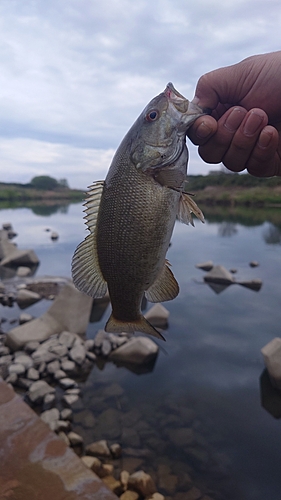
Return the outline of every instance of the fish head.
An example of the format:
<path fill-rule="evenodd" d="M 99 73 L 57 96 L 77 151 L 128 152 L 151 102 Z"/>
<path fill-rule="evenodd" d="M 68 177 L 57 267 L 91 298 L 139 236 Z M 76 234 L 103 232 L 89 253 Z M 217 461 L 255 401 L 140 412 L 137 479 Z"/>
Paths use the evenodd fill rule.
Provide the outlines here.
<path fill-rule="evenodd" d="M 174 164 L 181 155 L 185 145 L 187 131 L 191 124 L 200 116 L 206 113 L 201 108 L 184 97 L 175 89 L 172 83 L 168 83 L 166 90 L 151 100 L 135 123 L 132 129 L 133 130 L 131 146 L 131 159 L 136 168 L 148 173 L 155 168 L 159 169 Z"/>

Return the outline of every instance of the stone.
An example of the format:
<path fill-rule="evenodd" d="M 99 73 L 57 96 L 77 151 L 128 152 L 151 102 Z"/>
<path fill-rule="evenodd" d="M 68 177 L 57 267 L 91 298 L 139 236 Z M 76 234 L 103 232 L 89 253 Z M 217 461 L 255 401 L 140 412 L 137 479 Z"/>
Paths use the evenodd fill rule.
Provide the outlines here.
<path fill-rule="evenodd" d="M 80 396 L 76 395 L 67 394 L 63 396 L 62 400 L 65 405 L 71 407 L 75 405 L 78 401 Z"/>
<path fill-rule="evenodd" d="M 52 375 L 54 375 L 60 368 L 60 364 L 59 360 L 56 359 L 51 362 L 47 363 L 46 368 L 47 372 Z"/>
<path fill-rule="evenodd" d="M 128 482 L 130 474 L 127 470 L 122 470 L 120 474 L 120 481 L 123 486 L 124 490 L 127 490 Z"/>
<path fill-rule="evenodd" d="M 110 476 L 105 476 L 103 479 L 104 484 L 114 493 L 119 496 L 122 493 L 123 489 L 120 481 L 116 480 L 113 476 L 109 475 Z"/>
<path fill-rule="evenodd" d="M 40 376 L 39 371 L 32 367 L 30 367 L 27 372 L 27 378 L 30 380 L 34 381 L 39 380 Z"/>
<path fill-rule="evenodd" d="M 138 448 L 141 446 L 141 442 L 139 436 L 137 432 L 134 428 L 123 428 L 122 434 L 121 437 L 121 441 L 123 446 L 130 446 L 134 448 Z"/>
<path fill-rule="evenodd" d="M 19 266 L 17 269 L 16 275 L 19 277 L 25 277 L 30 275 L 31 274 L 31 270 L 30 267 L 24 266 Z"/>
<path fill-rule="evenodd" d="M 59 379 L 59 383 L 62 388 L 65 389 L 73 388 L 73 387 L 77 386 L 77 383 L 72 379 L 66 377 L 66 378 Z"/>
<path fill-rule="evenodd" d="M 58 420 L 56 426 L 57 427 L 53 430 L 58 431 L 69 432 L 71 425 L 69 421 L 63 420 Z"/>
<path fill-rule="evenodd" d="M 90 410 L 86 409 L 84 409 L 84 410 L 80 412 L 75 414 L 75 422 L 80 424 L 85 428 L 93 428 L 96 423 L 96 420 L 93 414 Z"/>
<path fill-rule="evenodd" d="M 21 313 L 19 317 L 19 324 L 21 325 L 30 321 L 34 318 L 33 317 L 31 314 L 27 313 Z"/>
<path fill-rule="evenodd" d="M 67 331 L 62 331 L 60 335 L 58 341 L 59 339 L 60 344 L 64 345 L 68 348 L 70 348 L 72 347 L 74 343 L 76 338 L 75 334 Z"/>
<path fill-rule="evenodd" d="M 213 267 L 213 262 L 210 260 L 202 263 L 198 263 L 196 266 L 196 268 L 206 271 L 210 271 Z"/>
<path fill-rule="evenodd" d="M 101 432 L 102 436 L 109 439 L 115 439 L 119 437 L 121 433 L 122 426 L 121 425 L 121 412 L 120 412 L 114 408 L 108 408 L 100 414 L 98 418 L 98 426 Z"/>
<path fill-rule="evenodd" d="M 140 497 L 138 493 L 134 491 L 127 490 L 120 496 L 120 500 L 138 500 Z"/>
<path fill-rule="evenodd" d="M 202 493 L 198 488 L 194 487 L 193 487 L 187 492 L 186 493 L 185 500 L 197 500 L 201 499 L 202 495 Z"/>
<path fill-rule="evenodd" d="M 29 290 L 23 289 L 19 289 L 16 296 L 16 301 L 19 307 L 22 309 L 26 308 L 35 303 L 41 300 L 41 296 L 37 293 Z"/>
<path fill-rule="evenodd" d="M 234 279 L 232 275 L 227 269 L 220 265 L 219 265 L 212 267 L 212 270 L 207 273 L 204 277 L 204 281 L 208 283 L 213 283 L 227 285 L 234 283 Z"/>
<path fill-rule="evenodd" d="M 122 396 L 124 394 L 124 390 L 118 383 L 114 383 L 110 385 L 103 390 L 103 395 L 105 398 L 116 397 Z"/>
<path fill-rule="evenodd" d="M 41 415 L 41 419 L 49 426 L 51 430 L 56 430 L 57 428 L 57 423 L 59 419 L 60 413 L 59 415 L 59 410 L 56 408 L 52 408 L 52 409 L 44 411 Z"/>
<path fill-rule="evenodd" d="M 35 340 L 41 342 L 45 340 L 54 334 L 60 333 L 64 331 L 69 331 L 73 333 L 81 334 L 85 332 L 88 324 L 93 299 L 79 291 L 75 288 L 73 284 L 69 282 L 64 286 L 56 297 L 50 308 L 41 317 L 31 320 L 26 324 L 20 325 L 9 331 L 6 336 L 6 344 L 14 350 L 18 350 L 28 342 Z"/>
<path fill-rule="evenodd" d="M 79 387 L 77 387 L 76 381 L 75 384 L 76 386 L 72 388 L 67 388 L 65 393 L 68 394 L 76 395 L 80 395 L 81 393 L 81 391 Z M 71 380 L 70 378 L 69 380 Z"/>
<path fill-rule="evenodd" d="M 85 347 L 81 344 L 75 344 L 71 349 L 69 353 L 70 358 L 76 363 L 79 365 L 82 365 L 85 359 L 86 353 Z"/>
<path fill-rule="evenodd" d="M 61 365 L 61 369 L 65 372 L 69 374 L 75 373 L 76 371 L 76 365 L 74 361 L 68 360 L 64 360 L 66 361 L 62 361 Z"/>
<path fill-rule="evenodd" d="M 10 354 L 10 350 L 7 346 L 1 345 L 0 348 L 0 356 L 5 356 Z"/>
<path fill-rule="evenodd" d="M 49 350 L 51 350 L 49 351 L 56 354 L 61 358 L 67 355 L 68 353 L 68 349 L 66 345 L 64 345 L 58 344 L 60 345 L 56 345 L 52 346 Z"/>
<path fill-rule="evenodd" d="M 179 429 L 174 429 L 168 430 L 167 434 L 168 434 L 170 441 L 175 445 L 180 447 L 187 446 L 191 445 L 193 443 L 195 438 L 193 429 L 191 428 L 177 428 Z"/>
<path fill-rule="evenodd" d="M 16 384 L 18 379 L 18 375 L 16 373 L 12 373 L 10 374 L 9 374 L 5 380 L 6 383 L 10 383 L 10 384 L 14 385 Z"/>
<path fill-rule="evenodd" d="M 255 291 L 259 291 L 261 288 L 263 283 L 262 280 L 258 279 L 251 279 L 253 280 L 249 280 L 237 281 L 236 283 L 242 286 L 252 290 Z"/>
<path fill-rule="evenodd" d="M 81 457 L 81 459 L 86 467 L 87 467 L 93 471 L 99 476 L 99 472 L 100 474 L 102 464 L 100 460 L 96 457 L 92 456 L 86 456 L 88 455 Z"/>
<path fill-rule="evenodd" d="M 47 394 L 44 396 L 43 405 L 43 409 L 44 411 L 49 410 L 54 407 L 56 400 L 55 394 Z"/>
<path fill-rule="evenodd" d="M 156 488 L 155 484 L 151 476 L 143 471 L 144 470 L 140 470 L 130 475 L 128 482 L 128 488 L 138 492 L 139 493 L 145 497 L 151 495 L 157 491 Z"/>
<path fill-rule="evenodd" d="M 29 368 L 33 367 L 33 359 L 29 356 L 25 354 L 17 355 L 17 353 L 16 352 L 15 359 L 17 363 L 21 363 L 25 368 L 25 369 L 29 369 Z"/>
<path fill-rule="evenodd" d="M 82 447 L 83 443 L 83 438 L 78 434 L 72 431 L 68 433 L 67 436 L 71 445 L 72 446 L 76 446 L 81 445 Z"/>
<path fill-rule="evenodd" d="M 45 381 L 40 380 L 35 382 L 31 385 L 27 394 L 29 398 L 32 403 L 37 404 L 41 403 L 43 399 L 46 394 L 50 394 L 55 392 L 55 389 L 49 385 L 46 381 Z"/>
<path fill-rule="evenodd" d="M 59 234 L 57 232 L 53 231 L 50 236 L 53 241 L 54 241 L 58 240 L 59 236 Z"/>
<path fill-rule="evenodd" d="M 260 264 L 256 261 L 252 261 L 249 263 L 250 267 L 258 267 L 259 265 Z"/>
<path fill-rule="evenodd" d="M 37 265 L 39 264 L 39 260 L 37 256 L 33 250 L 29 249 L 25 250 L 21 250 L 17 248 L 12 244 L 11 243 L 10 251 L 8 255 L 1 261 L 1 266 L 30 266 Z"/>
<path fill-rule="evenodd" d="M 158 354 L 159 348 L 155 342 L 148 338 L 144 337 L 133 337 L 124 344 L 119 347 L 115 350 L 110 353 L 109 358 L 111 360 L 118 363 L 137 364 L 135 365 L 147 364 L 156 358 Z"/>
<path fill-rule="evenodd" d="M 100 457 L 109 457 L 111 456 L 109 448 L 107 444 L 106 440 L 101 440 L 92 443 L 86 446 L 86 452 L 88 455 Z"/>
<path fill-rule="evenodd" d="M 22 364 L 18 363 L 13 363 L 8 367 L 8 371 L 10 375 L 13 373 L 15 373 L 17 375 L 22 375 L 24 374 L 26 370 L 24 366 Z"/>
<path fill-rule="evenodd" d="M 58 437 L 64 441 L 67 446 L 70 446 L 70 443 L 67 436 L 64 431 L 59 431 L 57 435 L 58 435 Z"/>
<path fill-rule="evenodd" d="M 153 326 L 161 328 L 166 328 L 168 325 L 168 320 L 170 313 L 162 304 L 158 303 L 152 306 L 144 316 Z"/>
<path fill-rule="evenodd" d="M 113 458 L 117 459 L 121 457 L 122 453 L 122 449 L 119 443 L 113 443 L 110 447 L 110 451 L 113 457 Z"/>
<path fill-rule="evenodd" d="M 95 362 L 97 358 L 95 354 L 93 352 L 87 351 L 86 352 L 86 358 L 90 360 L 91 362 Z"/>
<path fill-rule="evenodd" d="M 264 362 L 269 374 L 272 385 L 281 391 L 281 338 L 276 337 L 272 340 L 261 349 L 261 352 L 263 356 Z"/>
<path fill-rule="evenodd" d="M 32 353 L 38 349 L 40 345 L 39 342 L 35 341 L 30 341 L 32 342 L 26 342 L 28 343 L 24 346 L 24 350 L 28 353 L 30 354 Z M 24 321 L 22 324 L 27 322 L 28 321 Z M 24 314 L 26 314 L 25 312 Z M 32 317 L 31 318 L 32 320 Z"/>
<path fill-rule="evenodd" d="M 154 493 L 154 494 L 146 498 L 146 500 L 165 500 L 165 497 L 161 494 L 157 492 Z"/>
<path fill-rule="evenodd" d="M 64 408 L 60 413 L 60 418 L 63 420 L 72 420 L 73 416 L 73 411 L 69 408 Z"/>

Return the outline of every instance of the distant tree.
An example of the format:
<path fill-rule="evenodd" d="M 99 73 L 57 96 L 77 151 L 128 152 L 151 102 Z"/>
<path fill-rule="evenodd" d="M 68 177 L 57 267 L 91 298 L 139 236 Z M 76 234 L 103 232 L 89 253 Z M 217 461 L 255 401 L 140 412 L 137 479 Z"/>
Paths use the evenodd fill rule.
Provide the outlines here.
<path fill-rule="evenodd" d="M 63 178 L 61 180 L 60 178 L 58 182 L 59 184 L 59 185 L 65 188 L 69 188 L 68 182 L 67 179 Z"/>
<path fill-rule="evenodd" d="M 59 183 L 56 179 L 49 176 L 43 176 L 37 176 L 31 179 L 31 186 L 37 189 L 46 190 L 53 190 L 58 187 Z"/>

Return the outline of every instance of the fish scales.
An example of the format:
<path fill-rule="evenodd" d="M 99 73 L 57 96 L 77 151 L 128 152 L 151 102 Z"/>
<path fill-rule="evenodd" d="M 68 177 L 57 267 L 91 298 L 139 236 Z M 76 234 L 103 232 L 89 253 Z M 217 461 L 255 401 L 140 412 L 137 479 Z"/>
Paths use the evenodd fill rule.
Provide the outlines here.
<path fill-rule="evenodd" d="M 179 291 L 179 287 L 166 259 L 166 255 L 176 218 L 187 224 L 192 222 L 191 211 L 204 222 L 204 216 L 193 200 L 184 191 L 188 157 L 186 142 L 187 129 L 196 118 L 205 112 L 185 98 L 169 83 L 165 90 L 150 102 L 133 125 L 121 143 L 114 157 L 105 181 L 97 181 L 90 187 L 89 196 L 85 203 L 86 221 L 90 234 L 78 245 L 72 260 L 72 270 L 73 280 L 78 289 L 94 297 L 102 297 L 108 289 L 112 306 L 112 313 L 105 327 L 106 332 L 129 332 L 140 331 L 163 339 L 161 334 L 141 314 L 141 303 L 144 294 L 152 303 L 175 299 Z"/>

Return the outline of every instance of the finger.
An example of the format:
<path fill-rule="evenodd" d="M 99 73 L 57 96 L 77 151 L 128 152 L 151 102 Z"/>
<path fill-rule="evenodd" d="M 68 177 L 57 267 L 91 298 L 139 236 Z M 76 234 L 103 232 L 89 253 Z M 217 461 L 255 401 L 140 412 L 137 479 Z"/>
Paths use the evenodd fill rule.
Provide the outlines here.
<path fill-rule="evenodd" d="M 246 165 L 248 172 L 252 175 L 260 177 L 269 177 L 277 175 L 281 175 L 281 163 L 280 158 L 277 153 L 277 151 L 279 140 L 279 135 L 277 131 L 274 127 L 270 126 L 266 126 L 261 132 L 257 142 L 248 161 Z"/>
<path fill-rule="evenodd" d="M 209 163 L 220 163 L 231 146 L 232 141 L 236 133 L 244 119 L 247 113 L 247 112 L 244 108 L 236 106 L 231 108 L 219 119 L 216 132 L 206 143 L 199 147 L 199 153 L 203 160 Z"/>
<path fill-rule="evenodd" d="M 244 170 L 260 135 L 262 129 L 267 125 L 268 119 L 266 113 L 262 110 L 258 108 L 254 108 L 248 112 L 234 135 L 230 145 L 223 158 L 224 165 L 230 170 L 237 172 Z"/>
<path fill-rule="evenodd" d="M 188 136 L 192 142 L 196 145 L 201 145 L 205 144 L 210 137 L 216 133 L 217 129 L 217 121 L 210 116 L 206 115 L 205 116 L 199 117 L 190 128 L 188 131 Z"/>

